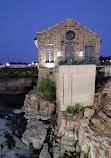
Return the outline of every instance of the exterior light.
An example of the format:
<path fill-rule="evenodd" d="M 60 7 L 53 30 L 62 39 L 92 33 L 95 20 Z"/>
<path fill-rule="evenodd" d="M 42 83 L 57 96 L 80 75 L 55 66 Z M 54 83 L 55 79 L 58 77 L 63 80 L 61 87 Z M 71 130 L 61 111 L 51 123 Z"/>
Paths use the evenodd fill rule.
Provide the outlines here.
<path fill-rule="evenodd" d="M 32 62 L 32 65 L 34 65 L 34 62 Z"/>
<path fill-rule="evenodd" d="M 9 67 L 11 65 L 8 63 L 6 63 L 6 67 Z"/>
<path fill-rule="evenodd" d="M 46 62 L 45 67 L 50 68 L 52 68 L 56 65 L 53 63 L 47 63 Z"/>
<path fill-rule="evenodd" d="M 104 62 L 104 61 L 105 60 L 101 61 Z"/>
<path fill-rule="evenodd" d="M 38 67 L 38 63 L 35 63 L 35 67 Z"/>
<path fill-rule="evenodd" d="M 111 60 L 109 60 L 110 61 L 111 63 Z"/>
<path fill-rule="evenodd" d="M 57 52 L 57 57 L 60 57 L 61 56 L 61 52 Z"/>
<path fill-rule="evenodd" d="M 84 56 L 84 52 L 82 51 L 80 51 L 79 56 L 79 57 L 83 57 Z"/>

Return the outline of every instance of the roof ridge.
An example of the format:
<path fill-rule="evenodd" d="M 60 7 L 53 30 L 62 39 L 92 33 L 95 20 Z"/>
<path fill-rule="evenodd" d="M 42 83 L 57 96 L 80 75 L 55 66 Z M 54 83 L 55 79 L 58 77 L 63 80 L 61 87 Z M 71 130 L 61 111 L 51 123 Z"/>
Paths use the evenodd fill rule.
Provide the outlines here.
<path fill-rule="evenodd" d="M 42 33 L 58 25 L 59 25 L 69 19 L 70 19 L 74 20 L 72 18 L 68 18 L 63 21 L 56 24 L 52 26 L 47 29 L 46 29 L 41 32 L 35 32 L 38 33 Z"/>
<path fill-rule="evenodd" d="M 46 31 L 51 29 L 52 28 L 57 26 L 58 25 L 59 25 L 64 22 L 68 20 L 69 19 L 73 20 L 74 21 L 78 24 L 82 26 L 84 28 L 88 30 L 96 35 L 101 35 L 99 34 L 98 34 L 89 29 L 78 22 L 71 18 L 68 18 L 63 21 L 56 24 L 52 26 L 47 29 L 46 29 L 41 32 L 35 32 L 37 33 L 41 33 L 46 32 Z"/>

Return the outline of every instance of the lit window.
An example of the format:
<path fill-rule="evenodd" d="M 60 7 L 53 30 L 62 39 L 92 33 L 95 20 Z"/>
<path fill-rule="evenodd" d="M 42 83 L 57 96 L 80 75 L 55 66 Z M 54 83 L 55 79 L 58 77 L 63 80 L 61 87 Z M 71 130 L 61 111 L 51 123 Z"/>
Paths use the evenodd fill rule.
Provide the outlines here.
<path fill-rule="evenodd" d="M 45 51 L 46 63 L 50 63 L 54 62 L 54 45 L 46 45 L 45 47 Z"/>

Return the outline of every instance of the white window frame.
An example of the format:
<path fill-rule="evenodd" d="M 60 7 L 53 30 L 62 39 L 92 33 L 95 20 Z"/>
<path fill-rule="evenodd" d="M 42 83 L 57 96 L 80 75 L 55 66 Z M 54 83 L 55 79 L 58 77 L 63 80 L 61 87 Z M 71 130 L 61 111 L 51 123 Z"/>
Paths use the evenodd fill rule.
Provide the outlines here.
<path fill-rule="evenodd" d="M 44 49 L 45 53 L 45 63 L 54 63 L 54 45 L 45 45 Z M 46 53 L 47 53 L 47 54 L 46 55 Z"/>

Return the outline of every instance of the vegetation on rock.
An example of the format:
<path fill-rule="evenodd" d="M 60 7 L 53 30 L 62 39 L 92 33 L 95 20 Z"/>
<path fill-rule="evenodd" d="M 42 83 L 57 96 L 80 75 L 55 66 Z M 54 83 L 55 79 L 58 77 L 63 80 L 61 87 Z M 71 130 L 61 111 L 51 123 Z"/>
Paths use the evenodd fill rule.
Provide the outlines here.
<path fill-rule="evenodd" d="M 74 105 L 76 106 L 69 106 L 67 107 L 66 112 L 69 113 L 73 115 L 75 114 L 79 114 L 80 110 L 80 104 L 78 103 L 76 104 Z"/>
<path fill-rule="evenodd" d="M 55 84 L 51 79 L 47 78 L 43 78 L 39 80 L 37 91 L 38 96 L 39 96 L 43 99 L 47 101 L 55 101 L 56 97 L 56 88 Z"/>

